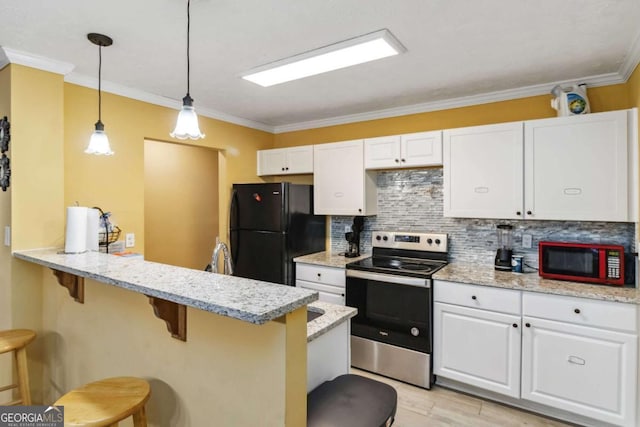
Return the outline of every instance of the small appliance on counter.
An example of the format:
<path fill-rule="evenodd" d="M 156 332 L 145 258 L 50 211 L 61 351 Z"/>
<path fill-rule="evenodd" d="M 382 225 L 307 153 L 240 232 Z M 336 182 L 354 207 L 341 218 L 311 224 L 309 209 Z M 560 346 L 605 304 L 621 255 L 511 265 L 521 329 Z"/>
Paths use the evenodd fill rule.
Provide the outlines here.
<path fill-rule="evenodd" d="M 348 258 L 352 258 L 360 256 L 360 235 L 363 230 L 364 226 L 364 217 L 360 216 L 355 216 L 353 222 L 351 229 L 353 231 L 345 233 L 345 237 L 348 243 L 348 250 L 346 251 L 344 256 Z"/>
<path fill-rule="evenodd" d="M 582 243 L 550 242 L 539 242 L 539 275 L 544 278 L 623 286 L 625 282 L 625 266 L 624 247 L 619 245 L 586 244 Z"/>
<path fill-rule="evenodd" d="M 495 269 L 503 271 L 512 271 L 513 239 L 513 226 L 505 224 L 501 224 L 497 226 L 497 239 L 498 247 L 495 259 Z"/>

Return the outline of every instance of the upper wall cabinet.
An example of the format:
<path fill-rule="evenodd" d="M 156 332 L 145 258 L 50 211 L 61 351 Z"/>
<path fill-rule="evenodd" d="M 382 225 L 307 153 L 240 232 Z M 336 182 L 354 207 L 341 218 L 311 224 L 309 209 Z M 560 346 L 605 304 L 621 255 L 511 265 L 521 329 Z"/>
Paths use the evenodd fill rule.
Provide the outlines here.
<path fill-rule="evenodd" d="M 364 155 L 365 169 L 383 169 L 430 166 L 442 165 L 442 131 L 432 131 L 409 134 L 365 139 L 364 144 Z"/>
<path fill-rule="evenodd" d="M 377 189 L 375 179 L 375 175 L 364 170 L 363 139 L 343 142 L 314 145 L 314 208 L 315 214 L 328 215 L 377 215 Z"/>
<path fill-rule="evenodd" d="M 307 146 L 300 146 L 288 148 L 264 150 L 257 151 L 257 176 L 275 175 L 302 174 L 313 173 L 313 146 L 309 145 Z"/>
<path fill-rule="evenodd" d="M 456 217 L 557 220 L 607 221 L 636 221 L 636 149 L 637 109 L 575 116 L 449 130 L 444 132 L 444 216 Z"/>
<path fill-rule="evenodd" d="M 444 217 L 491 218 L 502 218 L 519 219 L 523 218 L 522 206 L 523 202 L 523 122 L 510 123 L 445 130 L 443 134 L 444 192 Z"/>
<path fill-rule="evenodd" d="M 629 214 L 628 190 L 636 187 L 628 185 L 629 174 L 628 159 L 628 110 L 531 121 L 525 122 L 525 194 L 524 205 L 527 218 L 596 221 L 632 221 Z"/>

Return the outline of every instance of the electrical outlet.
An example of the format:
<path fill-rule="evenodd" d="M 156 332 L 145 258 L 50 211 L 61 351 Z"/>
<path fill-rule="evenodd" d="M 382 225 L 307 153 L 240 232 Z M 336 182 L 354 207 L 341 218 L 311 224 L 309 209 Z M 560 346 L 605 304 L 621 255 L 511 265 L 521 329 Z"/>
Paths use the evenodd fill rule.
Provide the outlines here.
<path fill-rule="evenodd" d="M 127 233 L 125 236 L 125 247 L 129 248 L 135 246 L 135 234 L 133 233 Z"/>
<path fill-rule="evenodd" d="M 531 248 L 532 246 L 532 235 L 528 234 L 523 234 L 522 237 L 522 247 L 525 248 Z"/>
<path fill-rule="evenodd" d="M 8 247 L 11 245 L 11 230 L 10 226 L 5 226 L 4 231 L 4 245 Z"/>
<path fill-rule="evenodd" d="M 347 225 L 344 226 L 344 231 L 345 233 L 353 231 L 351 229 L 351 226 Z"/>

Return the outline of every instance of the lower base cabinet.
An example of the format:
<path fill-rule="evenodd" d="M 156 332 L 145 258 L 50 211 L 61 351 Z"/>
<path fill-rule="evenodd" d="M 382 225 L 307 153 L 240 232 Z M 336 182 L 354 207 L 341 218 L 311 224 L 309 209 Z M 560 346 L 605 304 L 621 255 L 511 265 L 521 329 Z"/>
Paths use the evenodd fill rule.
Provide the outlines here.
<path fill-rule="evenodd" d="M 320 301 L 327 302 L 339 305 L 345 305 L 345 292 L 346 274 L 344 268 L 331 267 L 312 264 L 307 264 L 298 262 L 296 265 L 296 287 L 304 288 L 318 292 Z"/>
<path fill-rule="evenodd" d="M 638 305 L 521 291 L 521 304 L 515 301 L 511 290 L 435 280 L 434 285 L 434 373 L 438 376 L 517 399 L 525 407 L 540 404 L 594 420 L 593 425 L 636 426 L 638 370 Z"/>
<path fill-rule="evenodd" d="M 635 426 L 636 408 L 637 356 L 637 335 L 534 318 L 525 316 L 522 340 L 522 385 L 521 398 L 579 414 L 598 420 L 621 426 Z"/>
<path fill-rule="evenodd" d="M 519 397 L 520 393 L 520 316 L 505 314 L 435 302 L 434 307 L 434 315 L 436 327 L 434 331 L 434 373 L 469 384 L 513 397 Z"/>

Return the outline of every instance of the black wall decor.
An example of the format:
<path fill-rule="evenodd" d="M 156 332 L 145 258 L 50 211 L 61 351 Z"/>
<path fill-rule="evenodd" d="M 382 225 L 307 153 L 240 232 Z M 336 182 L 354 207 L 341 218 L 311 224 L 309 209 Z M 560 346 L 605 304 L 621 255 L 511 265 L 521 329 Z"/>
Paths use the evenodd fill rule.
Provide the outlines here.
<path fill-rule="evenodd" d="M 3 153 L 0 159 L 0 186 L 4 192 L 10 186 L 10 177 L 11 173 L 10 166 L 10 159 Z"/>
<path fill-rule="evenodd" d="M 7 117 L 5 115 L 0 121 L 0 153 L 4 153 L 8 150 L 9 146 L 10 138 L 10 124 Z"/>

